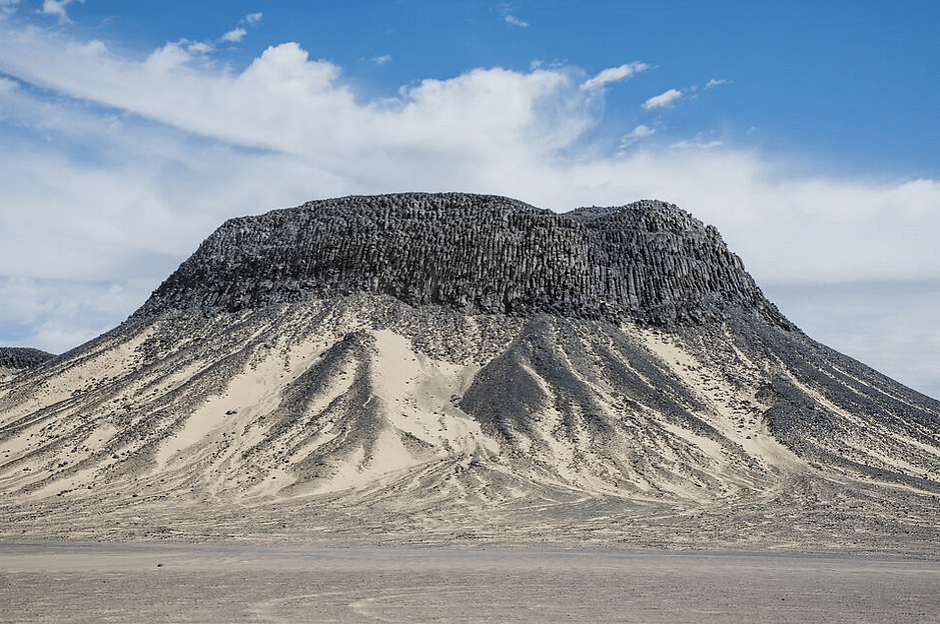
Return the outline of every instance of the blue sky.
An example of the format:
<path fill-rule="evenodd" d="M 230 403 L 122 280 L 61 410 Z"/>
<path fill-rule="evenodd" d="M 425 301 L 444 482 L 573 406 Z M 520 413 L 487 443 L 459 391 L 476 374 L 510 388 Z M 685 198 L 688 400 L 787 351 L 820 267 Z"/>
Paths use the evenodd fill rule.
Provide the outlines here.
<path fill-rule="evenodd" d="M 940 133 L 935 103 L 940 100 L 940 2 L 554 2 L 420 1 L 131 3 L 111 1 L 0 1 L 0 342 L 63 351 L 121 322 L 222 220 L 331 196 L 412 190 L 499 193 L 562 212 L 583 205 L 620 205 L 649 196 L 673 202 L 718 228 L 772 300 L 807 333 L 933 396 L 940 396 L 940 255 L 933 239 L 940 225 Z"/>

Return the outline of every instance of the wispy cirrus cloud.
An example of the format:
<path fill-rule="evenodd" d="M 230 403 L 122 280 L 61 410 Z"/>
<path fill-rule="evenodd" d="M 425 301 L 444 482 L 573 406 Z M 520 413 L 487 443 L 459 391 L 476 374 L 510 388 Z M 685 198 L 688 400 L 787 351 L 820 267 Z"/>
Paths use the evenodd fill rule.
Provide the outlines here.
<path fill-rule="evenodd" d="M 724 143 L 719 140 L 705 141 L 683 140 L 671 144 L 670 147 L 678 149 L 712 149 L 720 146 Z"/>
<path fill-rule="evenodd" d="M 529 26 L 529 23 L 518 18 L 514 15 L 515 7 L 510 3 L 504 3 L 497 6 L 497 9 L 502 16 L 505 22 L 511 25 L 525 28 Z"/>
<path fill-rule="evenodd" d="M 674 105 L 676 101 L 684 97 L 697 98 L 699 88 L 696 84 L 688 87 L 680 89 L 672 88 L 663 93 L 648 99 L 642 105 L 645 110 L 651 110 L 659 108 L 668 108 Z M 710 89 L 722 85 L 729 84 L 733 81 L 726 79 L 710 79 L 702 89 Z"/>
<path fill-rule="evenodd" d="M 70 22 L 65 7 L 76 0 L 44 0 L 40 13 L 57 16 L 61 22 Z M 77 0 L 77 1 L 84 4 L 84 0 Z"/>
<path fill-rule="evenodd" d="M 650 98 L 644 102 L 642 106 L 646 110 L 651 110 L 657 108 L 662 108 L 671 106 L 677 100 L 683 97 L 683 92 L 673 88 L 661 94 Z"/>
<path fill-rule="evenodd" d="M 640 140 L 653 135 L 657 131 L 653 128 L 642 124 L 635 127 L 632 131 L 621 138 L 620 148 L 623 150 Z"/>
<path fill-rule="evenodd" d="M 655 133 L 655 129 L 649 127 L 645 125 L 639 125 L 631 132 L 627 136 L 634 138 L 640 138 L 644 137 L 649 136 Z"/>
<path fill-rule="evenodd" d="M 11 91 L 18 86 L 16 82 L 10 79 L 0 76 L 0 95 Z M 0 107 L 4 104 L 0 101 Z M 1 112 L 2 108 L 0 108 Z"/>
<path fill-rule="evenodd" d="M 616 67 L 606 69 L 600 72 L 595 76 L 581 84 L 581 90 L 587 90 L 595 89 L 609 83 L 627 80 L 640 72 L 650 69 L 648 64 L 641 62 L 633 62 Z"/>

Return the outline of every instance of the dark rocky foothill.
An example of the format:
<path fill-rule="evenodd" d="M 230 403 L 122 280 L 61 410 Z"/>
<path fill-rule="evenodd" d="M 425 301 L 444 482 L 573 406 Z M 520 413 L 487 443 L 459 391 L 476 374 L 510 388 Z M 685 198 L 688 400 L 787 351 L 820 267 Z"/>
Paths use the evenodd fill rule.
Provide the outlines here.
<path fill-rule="evenodd" d="M 52 354 L 35 348 L 14 347 L 0 347 L 0 368 L 17 369 L 26 369 L 35 367 L 56 356 Z"/>
<path fill-rule="evenodd" d="M 736 255 L 729 251 L 714 226 L 707 226 L 672 204 L 648 200 L 613 208 L 583 208 L 561 215 L 504 197 L 449 193 L 351 197 L 310 202 L 299 207 L 228 220 L 156 291 L 137 315 L 147 315 L 168 309 L 221 308 L 230 311 L 362 292 L 391 295 L 411 305 L 438 304 L 466 313 L 504 314 L 525 317 L 541 312 L 572 318 L 623 320 L 655 325 L 687 324 L 719 319 L 729 306 L 749 311 L 786 330 L 794 327 L 767 301 Z"/>

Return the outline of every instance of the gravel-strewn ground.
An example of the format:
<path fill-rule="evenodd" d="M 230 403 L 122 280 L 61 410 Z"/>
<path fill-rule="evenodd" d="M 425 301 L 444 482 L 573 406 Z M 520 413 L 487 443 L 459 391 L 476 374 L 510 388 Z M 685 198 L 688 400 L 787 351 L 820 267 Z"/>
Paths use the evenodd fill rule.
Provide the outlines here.
<path fill-rule="evenodd" d="M 785 554 L 662 552 L 655 551 L 492 547 L 482 548 L 377 548 L 358 545 L 267 547 L 249 543 L 202 545 L 163 544 L 106 545 L 81 543 L 61 545 L 0 542 L 0 623 L 38 622 L 208 623 L 274 622 L 620 622 L 713 624 L 746 622 L 779 623 L 851 622 L 905 624 L 934 622 L 940 607 L 940 566 L 935 562 L 882 558 Z"/>

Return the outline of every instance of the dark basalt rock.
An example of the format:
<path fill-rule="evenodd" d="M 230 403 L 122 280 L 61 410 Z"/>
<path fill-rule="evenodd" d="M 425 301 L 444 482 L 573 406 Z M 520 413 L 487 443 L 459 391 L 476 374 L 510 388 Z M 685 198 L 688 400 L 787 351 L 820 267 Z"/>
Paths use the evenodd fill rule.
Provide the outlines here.
<path fill-rule="evenodd" d="M 0 368 L 17 369 L 24 369 L 33 368 L 54 357 L 53 354 L 33 348 L 13 347 L 0 347 Z"/>
<path fill-rule="evenodd" d="M 228 220 L 157 289 L 135 316 L 147 316 L 170 309 L 238 310 L 363 292 L 388 294 L 412 305 L 437 304 L 464 312 L 521 316 L 545 313 L 574 318 L 625 320 L 654 325 L 693 324 L 722 318 L 729 307 L 755 314 L 784 329 L 795 329 L 763 295 L 736 255 L 729 251 L 714 226 L 707 226 L 672 204 L 646 200 L 620 207 L 579 209 L 562 215 L 503 197 L 451 193 L 439 194 L 411 193 L 314 201 L 300 207 Z"/>

